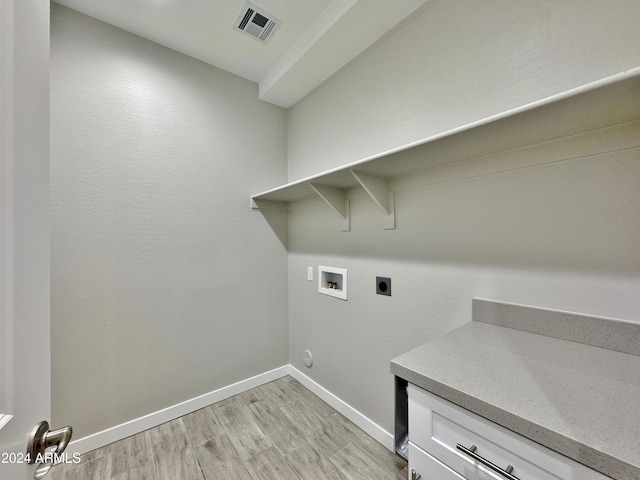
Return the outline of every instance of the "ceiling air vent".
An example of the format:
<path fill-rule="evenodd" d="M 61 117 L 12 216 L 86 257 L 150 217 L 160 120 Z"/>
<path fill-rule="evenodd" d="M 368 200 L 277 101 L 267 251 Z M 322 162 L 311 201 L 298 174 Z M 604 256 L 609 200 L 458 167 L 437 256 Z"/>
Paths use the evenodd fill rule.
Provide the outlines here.
<path fill-rule="evenodd" d="M 243 8 L 234 24 L 234 28 L 240 31 L 264 44 L 268 42 L 282 22 L 273 15 L 257 7 L 253 4 L 249 2 L 245 2 Z"/>

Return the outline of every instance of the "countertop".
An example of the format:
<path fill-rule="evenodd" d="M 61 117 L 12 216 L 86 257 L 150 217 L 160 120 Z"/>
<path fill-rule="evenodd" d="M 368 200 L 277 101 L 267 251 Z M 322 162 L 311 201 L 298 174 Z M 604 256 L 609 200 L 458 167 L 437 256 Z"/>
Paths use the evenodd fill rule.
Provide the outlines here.
<path fill-rule="evenodd" d="M 615 479 L 640 480 L 640 356 L 477 321 L 471 322 L 400 356 L 391 362 L 391 372 L 405 380 Z"/>

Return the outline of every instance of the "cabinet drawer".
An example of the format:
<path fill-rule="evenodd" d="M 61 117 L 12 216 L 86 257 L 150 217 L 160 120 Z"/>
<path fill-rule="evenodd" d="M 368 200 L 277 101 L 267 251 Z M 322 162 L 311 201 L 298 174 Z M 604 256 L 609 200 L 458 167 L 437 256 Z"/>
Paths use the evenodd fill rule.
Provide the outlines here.
<path fill-rule="evenodd" d="M 465 480 L 465 479 L 418 447 L 410 442 L 409 445 L 409 480 L 417 479 L 422 480 Z M 412 477 L 412 472 L 416 472 L 416 475 Z"/>
<path fill-rule="evenodd" d="M 457 448 L 458 443 L 469 449 L 475 444 L 475 453 L 499 467 L 506 470 L 509 464 L 513 467 L 512 475 L 522 480 L 611 480 L 589 468 L 493 423 L 413 385 L 409 385 L 409 437 L 410 441 L 468 480 L 505 480 L 505 476 L 493 471 Z"/>

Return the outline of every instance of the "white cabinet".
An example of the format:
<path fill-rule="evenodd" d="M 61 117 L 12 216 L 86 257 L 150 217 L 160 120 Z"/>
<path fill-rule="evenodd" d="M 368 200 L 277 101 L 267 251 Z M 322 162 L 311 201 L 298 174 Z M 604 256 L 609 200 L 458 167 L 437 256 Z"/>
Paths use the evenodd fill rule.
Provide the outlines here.
<path fill-rule="evenodd" d="M 464 478 L 448 467 L 427 453 L 419 447 L 410 442 L 409 445 L 409 456 L 410 460 L 409 477 L 410 480 L 428 480 L 432 479 L 443 480 L 465 480 Z"/>
<path fill-rule="evenodd" d="M 421 480 L 459 479 L 474 480 L 610 480 L 608 477 L 536 443 L 413 385 L 409 384 L 409 479 L 413 469 L 416 477 L 421 476 Z"/>

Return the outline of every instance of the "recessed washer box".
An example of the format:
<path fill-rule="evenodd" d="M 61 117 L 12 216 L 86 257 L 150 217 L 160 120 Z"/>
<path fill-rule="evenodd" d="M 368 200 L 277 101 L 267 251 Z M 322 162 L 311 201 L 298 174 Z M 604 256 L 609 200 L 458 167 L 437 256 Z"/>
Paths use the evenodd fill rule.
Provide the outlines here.
<path fill-rule="evenodd" d="M 318 292 L 322 294 L 332 296 L 343 300 L 347 300 L 347 270 L 340 268 L 324 266 L 319 265 L 318 268 Z"/>

